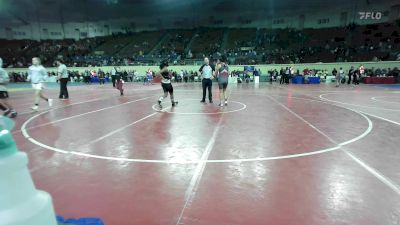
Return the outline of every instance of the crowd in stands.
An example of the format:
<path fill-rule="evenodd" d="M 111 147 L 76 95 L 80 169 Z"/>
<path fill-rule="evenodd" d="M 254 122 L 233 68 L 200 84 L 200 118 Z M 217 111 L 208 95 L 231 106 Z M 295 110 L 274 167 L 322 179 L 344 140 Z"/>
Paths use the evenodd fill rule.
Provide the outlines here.
<path fill-rule="evenodd" d="M 183 30 L 181 31 L 171 32 L 168 39 L 157 49 L 155 49 L 155 55 L 161 56 L 165 56 L 172 55 L 177 58 L 179 54 L 181 56 L 185 54 L 185 50 L 188 46 L 190 41 L 194 34 L 193 30 Z"/>
<path fill-rule="evenodd" d="M 268 70 L 269 77 L 273 77 L 273 80 L 277 80 L 278 77 L 282 77 L 285 75 L 291 78 L 294 76 L 315 77 L 319 77 L 325 79 L 329 76 L 335 76 L 342 68 L 335 68 L 331 71 L 320 69 L 306 68 L 302 71 L 296 70 L 292 67 L 288 67 L 284 68 L 282 67 L 279 71 L 275 69 Z M 352 75 L 357 73 L 358 79 L 369 76 L 370 77 L 396 77 L 396 78 L 400 76 L 400 71 L 398 67 L 392 68 L 365 68 L 362 70 L 360 68 L 356 68 L 352 67 L 347 71 L 343 71 L 344 75 L 347 76 L 350 74 Z"/>
<path fill-rule="evenodd" d="M 243 70 L 235 70 L 231 71 L 231 77 L 237 78 L 239 82 L 249 82 L 254 80 L 254 76 L 268 76 L 269 81 L 278 81 L 282 84 L 287 83 L 295 76 L 303 76 L 306 80 L 310 77 L 319 77 L 323 81 L 329 76 L 334 76 L 342 70 L 342 68 L 336 68 L 331 71 L 311 68 L 306 68 L 301 71 L 293 67 L 282 68 L 279 70 L 275 69 L 271 69 L 267 71 L 262 71 L 256 68 L 255 72 L 250 72 Z M 398 67 L 392 68 L 366 68 L 361 65 L 360 68 L 352 68 L 347 71 L 343 71 L 343 78 L 345 78 L 349 75 L 356 77 L 359 82 L 364 77 L 395 77 L 399 83 L 400 71 Z M 81 71 L 69 70 L 69 80 L 73 82 L 89 83 L 98 83 L 101 78 L 105 79 L 108 83 L 111 79 L 111 71 L 103 71 L 99 69 Z M 144 82 L 144 84 L 151 84 L 155 77 L 155 73 L 149 69 L 146 74 L 141 74 L 134 70 L 122 70 L 118 67 L 118 73 L 125 82 Z M 202 79 L 201 74 L 196 71 L 190 71 L 182 70 L 180 71 L 171 71 L 172 81 L 175 82 L 196 82 Z M 27 72 L 21 72 L 17 73 L 13 72 L 9 74 L 11 82 L 26 82 L 27 76 L 28 76 Z M 56 73 L 54 72 L 48 72 L 48 77 L 53 77 L 55 81 Z"/>
<path fill-rule="evenodd" d="M 104 73 L 104 78 L 109 81 L 111 78 L 111 73 L 102 71 L 99 69 L 97 70 L 86 70 L 82 72 L 74 71 L 69 71 L 69 77 L 71 81 L 78 82 L 90 83 L 99 81 L 96 78 L 101 74 Z M 153 81 L 156 75 L 154 71 L 148 70 L 145 74 L 141 74 L 134 70 L 120 70 L 118 73 L 125 82 L 144 82 L 144 84 L 148 84 L 149 82 Z M 200 74 L 196 71 L 186 71 L 180 70 L 182 71 L 171 71 L 172 81 L 177 82 L 185 82 L 185 83 L 189 82 L 200 81 Z M 53 76 L 56 74 L 49 73 L 49 76 Z"/>
<path fill-rule="evenodd" d="M 46 66 L 51 66 L 55 59 L 62 58 L 68 66 L 85 66 L 146 65 L 156 63 L 162 59 L 168 58 L 177 64 L 185 64 L 191 60 L 201 59 L 205 56 L 217 58 L 224 54 L 235 64 L 266 64 L 289 63 L 339 62 L 362 61 L 375 61 L 400 60 L 400 24 L 392 23 L 382 23 L 362 26 L 352 24 L 344 27 L 313 29 L 309 28 L 300 30 L 294 29 L 222 29 L 203 28 L 188 30 L 157 31 L 121 34 L 105 37 L 88 38 L 79 40 L 66 39 L 62 40 L 44 40 L 40 41 L 22 40 L 0 40 L 0 54 L 4 59 L 6 67 L 28 67 L 31 57 L 39 55 Z"/>

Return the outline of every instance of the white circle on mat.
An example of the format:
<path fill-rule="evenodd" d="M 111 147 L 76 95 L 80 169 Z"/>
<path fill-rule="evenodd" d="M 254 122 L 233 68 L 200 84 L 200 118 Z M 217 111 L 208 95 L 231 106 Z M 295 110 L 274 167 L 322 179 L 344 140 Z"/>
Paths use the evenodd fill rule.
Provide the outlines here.
<path fill-rule="evenodd" d="M 26 121 L 21 127 L 21 131 L 24 137 L 31 142 L 39 146 L 49 150 L 64 154 L 68 154 L 91 158 L 107 160 L 120 161 L 130 162 L 147 163 L 172 164 L 195 164 L 203 162 L 212 163 L 222 163 L 245 162 L 265 161 L 272 160 L 276 160 L 294 158 L 302 157 L 320 154 L 338 150 L 343 146 L 356 142 L 367 136 L 371 132 L 373 128 L 373 124 L 371 120 L 366 116 L 360 112 L 352 109 L 318 100 L 298 97 L 289 97 L 291 98 L 304 100 L 309 101 L 319 102 L 323 104 L 329 104 L 333 106 L 346 109 L 351 111 L 363 117 L 367 122 L 368 126 L 364 132 L 358 136 L 345 142 L 339 143 L 335 146 L 328 148 L 301 153 L 285 155 L 269 157 L 241 158 L 237 159 L 205 160 L 163 160 L 141 159 L 130 158 L 114 157 L 104 156 L 73 151 L 66 150 L 46 145 L 47 144 L 42 143 L 31 137 L 27 131 L 27 125 L 36 118 L 49 111 L 47 111 L 33 116 Z"/>
<path fill-rule="evenodd" d="M 233 103 L 241 105 L 241 108 L 224 111 L 224 108 L 221 108 L 221 111 L 217 112 L 181 112 L 167 111 L 163 111 L 163 112 L 172 114 L 191 115 L 205 115 L 220 114 L 224 114 L 236 112 L 241 111 L 247 108 L 247 107 L 248 106 L 243 103 L 236 101 L 228 101 L 228 104 Z M 156 111 L 160 111 L 160 110 L 156 108 L 158 104 L 154 104 L 152 107 L 152 109 Z M 179 101 L 187 101 L 185 100 L 192 101 L 198 101 L 198 99 L 183 99 Z M 219 106 L 217 105 L 213 105 L 217 108 L 219 108 Z M 178 105 L 175 107 L 179 107 L 179 102 Z M 203 104 L 201 103 L 200 103 L 198 104 Z"/>

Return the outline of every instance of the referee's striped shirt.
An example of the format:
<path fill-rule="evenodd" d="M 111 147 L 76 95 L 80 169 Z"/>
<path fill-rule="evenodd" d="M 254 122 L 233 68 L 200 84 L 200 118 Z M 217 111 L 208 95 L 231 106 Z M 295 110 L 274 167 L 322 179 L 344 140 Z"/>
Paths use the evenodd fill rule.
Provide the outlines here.
<path fill-rule="evenodd" d="M 199 72 L 201 72 L 204 79 L 211 79 L 213 71 L 215 70 L 211 65 L 203 64 L 199 70 Z"/>

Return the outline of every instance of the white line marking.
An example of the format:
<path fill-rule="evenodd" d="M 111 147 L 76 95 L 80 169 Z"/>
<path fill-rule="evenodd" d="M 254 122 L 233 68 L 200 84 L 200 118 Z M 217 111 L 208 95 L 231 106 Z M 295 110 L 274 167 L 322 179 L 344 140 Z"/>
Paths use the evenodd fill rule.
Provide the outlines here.
<path fill-rule="evenodd" d="M 364 162 L 348 151 L 343 149 L 341 150 L 344 152 L 352 159 L 369 172 L 387 186 L 399 195 L 400 195 L 400 187 L 397 185 L 390 179 L 386 177 L 382 174 L 376 169 L 370 166 Z"/>
<path fill-rule="evenodd" d="M 71 104 L 66 105 L 57 107 L 48 108 L 45 110 L 41 110 L 38 112 L 45 112 L 49 111 L 54 110 L 71 107 L 72 106 L 86 103 L 91 102 L 103 100 L 113 99 L 114 98 L 118 98 L 115 96 L 111 96 L 113 97 L 100 97 L 92 99 L 79 102 L 78 102 Z M 33 114 L 36 112 L 29 111 L 25 111 L 27 112 L 18 113 L 18 115 Z M 129 97 L 134 96 L 136 95 L 126 95 L 123 97 Z M 119 96 L 118 97 L 119 99 Z"/>
<path fill-rule="evenodd" d="M 392 109 L 379 107 L 369 106 L 360 105 L 356 104 L 346 103 L 342 102 L 329 99 L 324 97 L 324 96 L 329 95 L 335 94 L 333 93 L 330 94 L 322 94 L 318 97 L 322 100 L 330 102 L 334 102 L 335 103 L 347 105 L 360 107 L 367 108 L 372 108 L 381 110 L 394 111 L 400 111 L 400 109 Z"/>
<path fill-rule="evenodd" d="M 34 144 L 35 144 L 46 149 L 47 149 L 57 152 L 66 154 L 67 153 L 69 152 L 67 151 L 53 147 L 45 145 L 45 144 L 39 142 L 32 138 L 27 134 L 25 130 L 22 130 L 22 132 L 23 136 Z"/>
<path fill-rule="evenodd" d="M 157 112 L 155 112 L 142 118 L 124 126 L 119 128 L 104 135 L 92 141 L 83 146 L 87 146 L 95 143 L 100 141 L 117 133 L 131 126 L 136 124 L 153 116 L 159 113 Z M 161 110 L 161 112 L 171 107 L 172 106 L 170 106 Z"/>
<path fill-rule="evenodd" d="M 344 149 L 343 148 L 343 144 L 338 144 L 331 138 L 323 132 L 304 119 L 301 120 L 305 121 L 308 124 L 318 132 L 327 138 L 333 143 L 336 144 L 341 147 L 341 150 L 352 159 L 364 168 L 379 180 L 393 190 L 398 194 L 400 194 L 400 188 L 392 181 L 388 178 L 378 172 L 378 170 L 370 166 L 369 165 L 353 155 L 353 154 Z M 294 116 L 296 113 L 292 111 L 285 106 L 273 99 L 274 98 L 268 97 L 270 98 L 282 106 L 290 112 L 293 112 Z M 302 118 L 299 115 L 298 118 Z"/>
<path fill-rule="evenodd" d="M 205 113 L 187 112 L 177 112 L 166 111 L 164 112 L 172 114 L 189 115 L 209 115 L 220 114 L 224 114 L 236 112 L 241 111 L 247 108 L 247 107 L 248 106 L 243 103 L 235 101 L 230 101 L 228 102 L 233 102 L 242 105 L 242 107 L 238 109 L 234 110 L 226 111 L 215 112 Z M 153 110 L 158 111 L 160 111 L 156 109 L 157 104 L 154 104 L 152 107 Z M 179 101 L 190 100 L 195 100 L 197 101 L 199 99 L 182 99 Z M 220 106 L 214 105 L 217 107 L 219 107 Z"/>
<path fill-rule="evenodd" d="M 194 191 L 201 177 L 207 162 L 232 162 L 255 161 L 278 159 L 291 158 L 304 156 L 318 154 L 317 152 L 326 152 L 338 149 L 345 145 L 355 142 L 366 136 L 372 129 L 372 123 L 369 118 L 362 114 L 363 112 L 340 106 L 341 107 L 350 110 L 359 114 L 366 118 L 369 124 L 368 129 L 361 135 L 349 141 L 339 144 L 335 147 L 318 151 L 278 157 L 270 157 L 250 159 L 224 160 L 207 160 L 212 149 L 212 146 L 210 147 L 207 155 L 204 154 L 208 151 L 204 152 L 200 161 L 177 162 L 161 160 L 151 160 L 129 159 L 99 156 L 77 152 L 70 152 L 48 146 L 45 145 L 37 141 L 30 137 L 26 130 L 21 127 L 21 130 L 24 136 L 33 143 L 39 146 L 58 152 L 66 154 L 67 153 L 84 156 L 105 159 L 110 159 L 135 162 L 145 162 L 168 163 L 197 163 L 199 164 L 196 169 L 195 175 L 197 174 L 198 179 L 194 179 L 196 176 L 192 177 L 189 187 L 186 193 L 186 196 Z M 361 160 L 343 148 L 341 150 L 352 159 L 378 179 L 398 194 L 400 194 L 400 188 L 395 183 Z M 399 125 L 400 123 L 381 117 L 372 114 L 366 113 L 365 114 Z M 302 119 L 313 128 L 326 137 L 333 141 L 333 140 L 306 120 Z M 190 200 L 188 197 L 177 224 L 179 224 L 183 214 L 183 212 Z M 32 117 L 24 123 L 23 128 L 30 121 L 36 117 Z M 154 115 L 150 114 L 149 116 L 140 119 L 140 121 Z M 204 161 L 203 156 L 208 156 Z M 337 102 L 341 105 L 346 103 Z M 315 101 L 317 100 L 307 99 L 306 100 Z M 215 142 L 215 136 L 214 140 L 212 144 L 213 146 Z M 324 99 L 322 96 L 321 94 L 319 98 Z M 199 167 L 199 165 L 203 165 L 204 167 Z M 214 137 L 215 132 L 213 134 Z"/>
<path fill-rule="evenodd" d="M 62 153 L 72 153 L 76 155 L 82 155 L 89 156 L 93 157 L 95 155 L 79 153 L 74 151 L 68 151 L 52 147 L 39 142 L 32 138 L 31 138 L 27 132 L 26 126 L 30 121 L 38 116 L 40 116 L 40 114 L 36 115 L 37 116 L 32 117 L 25 122 L 21 127 L 21 129 L 23 136 L 33 143 L 47 149 Z M 114 134 L 119 132 L 128 127 L 138 123 L 153 116 L 157 114 L 157 112 L 155 112 L 151 114 L 133 122 L 109 133 L 92 141 L 85 145 L 89 145 L 102 140 L 107 137 L 114 135 Z M 110 158 L 114 158 L 112 157 L 95 157 L 98 158 L 104 158 L 102 159 Z"/>
<path fill-rule="evenodd" d="M 155 112 L 142 118 L 124 126 L 117 129 L 102 136 L 88 143 L 87 145 L 90 145 L 97 142 L 102 140 L 115 134 L 131 126 L 149 118 L 159 113 Z"/>
<path fill-rule="evenodd" d="M 124 103 L 111 106 L 95 110 L 84 113 L 83 113 L 68 117 L 65 117 L 61 119 L 52 121 L 47 123 L 45 123 L 35 126 L 27 128 L 29 130 L 45 126 L 52 124 L 58 123 L 63 121 L 75 118 L 80 117 L 94 113 L 110 109 L 119 107 L 125 105 L 145 100 L 150 98 L 152 97 L 146 97 L 144 98 L 138 99 L 131 101 L 126 102 Z M 47 113 L 47 111 L 46 111 L 39 114 L 37 115 L 39 116 L 45 113 Z"/>
<path fill-rule="evenodd" d="M 128 162 L 134 162 L 143 163 L 143 161 L 139 159 L 129 159 L 116 157 L 112 157 L 102 156 L 85 153 L 73 151 L 70 152 L 70 154 L 75 155 L 91 158 L 93 158 L 107 160 L 121 161 Z M 146 163 L 152 163 L 169 164 L 173 163 L 176 164 L 182 164 L 178 162 L 170 162 L 163 160 L 147 160 Z M 198 162 L 193 162 L 193 164 L 197 163 Z"/>
<path fill-rule="evenodd" d="M 106 98 L 95 98 L 95 99 L 79 102 L 71 104 L 64 106 L 49 108 L 45 110 L 41 111 L 43 112 L 47 112 L 51 110 L 53 110 L 65 108 L 72 106 L 86 103 L 91 102 L 97 101 L 105 99 L 108 99 Z M 36 112 L 30 111 L 26 111 L 28 112 L 17 113 L 20 115 L 30 114 L 34 114 Z"/>
<path fill-rule="evenodd" d="M 19 102 L 14 101 L 18 104 L 13 104 L 14 108 L 18 108 L 24 106 L 29 106 L 27 105 L 32 106 L 33 104 L 33 99 L 29 101 L 18 101 Z M 78 97 L 78 98 L 83 96 L 87 96 L 91 93 L 83 93 L 81 94 L 74 94 L 72 98 L 75 99 Z M 99 94 L 96 99 L 105 98 L 104 95 L 102 98 Z M 65 101 L 64 100 L 58 99 L 57 100 L 61 101 Z M 16 100 L 17 99 L 9 98 L 12 100 Z M 26 97 L 24 97 L 23 100 L 25 100 Z M 94 97 L 96 96 L 92 96 L 90 97 Z M 32 95 L 32 93 L 29 94 Z M 55 100 L 57 99 L 53 99 Z"/>
<path fill-rule="evenodd" d="M 216 139 L 219 132 L 222 119 L 222 116 L 221 116 L 215 128 L 211 138 L 208 143 L 201 157 L 199 162 L 196 167 L 195 171 L 192 178 L 191 179 L 188 187 L 185 193 L 185 203 L 181 211 L 177 221 L 176 225 L 179 225 L 182 219 L 184 213 L 189 204 L 192 202 L 201 179 L 205 168 L 208 161 L 209 156 L 215 144 Z"/>
<path fill-rule="evenodd" d="M 382 117 L 369 113 L 363 111 L 359 111 L 362 113 L 376 118 L 392 123 L 400 126 L 400 123 L 386 118 Z"/>
<path fill-rule="evenodd" d="M 378 116 L 374 114 L 369 113 L 364 111 L 358 110 L 352 110 L 351 108 L 352 111 L 356 111 L 361 113 L 364 114 L 380 119 L 386 121 L 400 126 L 400 123 L 386 118 Z M 319 95 L 320 99 L 325 100 L 326 98 L 321 97 L 321 94 L 320 97 Z M 341 107 L 343 106 L 338 106 Z M 338 103 L 340 103 L 339 101 Z"/>
<path fill-rule="evenodd" d="M 189 204 L 192 202 L 201 179 L 205 168 L 207 163 L 207 161 L 211 152 L 214 147 L 216 139 L 220 129 L 223 116 L 222 114 L 221 116 L 212 135 L 200 159 L 200 161 L 197 165 L 188 187 L 185 193 L 185 203 L 178 218 L 176 225 L 179 225 L 182 219 L 184 213 Z M 228 96 L 232 93 L 229 90 L 229 94 Z"/>
<path fill-rule="evenodd" d="M 262 157 L 242 159 L 233 159 L 211 160 L 207 160 L 207 162 L 212 163 L 221 163 L 242 162 L 265 161 L 272 160 L 276 160 L 292 158 L 303 157 L 308 156 L 325 153 L 336 150 L 340 149 L 340 146 L 346 145 L 357 141 L 363 138 L 369 134 L 372 130 L 373 126 L 372 121 L 367 117 L 361 113 L 355 110 L 320 100 L 297 97 L 290 97 L 292 98 L 310 101 L 317 102 L 334 106 L 346 109 L 358 114 L 368 121 L 368 128 L 360 135 L 348 141 L 341 143 L 334 147 L 318 150 L 311 152 L 309 152 L 287 155 L 271 157 Z M 57 149 L 59 150 L 71 154 L 88 157 L 107 160 L 123 161 L 130 162 L 150 163 L 173 164 L 196 164 L 202 162 L 199 160 L 184 160 L 186 161 L 178 160 L 161 160 L 139 159 L 134 159 L 115 157 L 109 157 L 90 154 L 77 152 L 73 151 L 66 151 L 61 149 Z M 52 147 L 45 145 L 41 143 L 42 147 L 46 146 L 48 150 L 53 150 Z"/>
<path fill-rule="evenodd" d="M 376 97 L 371 97 L 371 100 L 378 102 L 392 103 L 396 104 L 400 104 L 400 102 L 390 101 L 380 100 L 377 98 L 392 97 L 394 96 L 374 96 Z"/>
<path fill-rule="evenodd" d="M 297 118 L 304 122 L 305 123 L 316 131 L 322 135 L 330 141 L 335 144 L 337 143 L 323 132 L 309 122 L 299 115 L 284 105 L 273 98 L 269 96 L 266 96 L 270 99 L 285 109 Z"/>
<path fill-rule="evenodd" d="M 368 123 L 368 127 L 364 133 L 359 136 L 347 141 L 340 143 L 337 144 L 338 147 L 347 145 L 355 142 L 358 141 L 366 136 L 371 132 L 373 128 L 373 124 L 371 120 L 366 116 L 361 111 L 355 110 L 341 106 L 337 106 L 351 111 L 352 111 L 360 115 L 365 119 L 366 119 Z M 298 118 L 305 122 L 306 123 L 311 127 L 321 134 L 333 143 L 334 143 L 336 144 L 337 143 L 323 132 L 310 123 L 300 116 L 285 106 L 274 99 L 270 97 L 268 98 L 270 98 L 277 103 L 286 109 Z M 311 101 L 315 101 L 320 102 L 319 100 L 309 99 Z M 334 105 L 334 104 L 329 103 L 325 102 L 325 104 Z M 291 98 L 296 98 L 301 99 L 303 98 L 293 97 Z"/>
<path fill-rule="evenodd" d="M 371 120 L 366 116 L 363 114 L 367 114 L 373 116 L 375 116 L 362 111 L 356 110 L 342 106 L 319 100 L 315 99 L 311 99 L 298 97 L 292 97 L 290 98 L 306 100 L 315 102 L 319 102 L 321 103 L 339 107 L 353 112 L 358 114 L 364 118 L 368 123 L 368 127 L 364 132 L 364 133 L 348 141 L 343 142 L 338 144 L 338 146 L 344 146 L 355 142 L 358 141 L 366 136 L 371 132 L 373 128 L 373 124 Z M 285 96 L 278 96 L 281 97 L 287 97 Z M 395 123 L 397 123 L 393 121 L 389 121 Z M 313 125 L 310 127 L 314 127 Z M 398 124 L 399 126 L 400 124 L 400 123 Z"/>

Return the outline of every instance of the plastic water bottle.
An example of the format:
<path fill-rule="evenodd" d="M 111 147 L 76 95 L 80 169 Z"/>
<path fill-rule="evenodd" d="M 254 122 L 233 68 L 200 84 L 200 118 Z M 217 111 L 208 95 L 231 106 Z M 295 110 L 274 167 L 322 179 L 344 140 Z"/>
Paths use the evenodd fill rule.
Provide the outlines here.
<path fill-rule="evenodd" d="M 51 196 L 47 193 L 42 191 L 36 190 L 27 166 L 28 162 L 28 159 L 26 154 L 18 150 L 10 132 L 13 126 L 13 122 L 7 118 L 0 116 L 0 225 L 56 225 L 56 217 L 53 208 Z"/>

